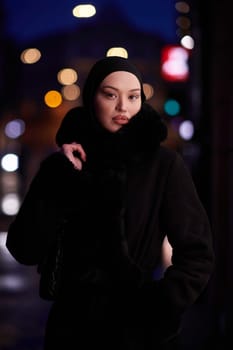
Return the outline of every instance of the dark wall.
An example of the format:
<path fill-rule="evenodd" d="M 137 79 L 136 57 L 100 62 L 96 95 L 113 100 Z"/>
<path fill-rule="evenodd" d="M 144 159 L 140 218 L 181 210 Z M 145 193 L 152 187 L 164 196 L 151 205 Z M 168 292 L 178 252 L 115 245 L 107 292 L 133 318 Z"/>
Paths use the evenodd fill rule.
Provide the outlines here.
<path fill-rule="evenodd" d="M 216 261 L 216 269 L 213 281 L 213 301 L 222 321 L 224 339 L 231 341 L 231 336 L 233 325 L 233 300 L 233 181 L 233 90 L 233 44 L 232 35 L 233 31 L 232 8 L 231 1 L 225 0 L 219 1 L 215 0 L 210 2 L 199 0 L 199 7 L 202 36 L 202 78 L 203 82 L 202 91 L 202 120 L 203 128 L 206 132 L 203 136 L 204 140 L 205 134 L 207 139 L 203 141 L 205 150 L 206 160 L 209 165 L 209 173 L 203 179 L 203 185 L 208 189 L 209 207 L 211 220 L 215 239 Z"/>

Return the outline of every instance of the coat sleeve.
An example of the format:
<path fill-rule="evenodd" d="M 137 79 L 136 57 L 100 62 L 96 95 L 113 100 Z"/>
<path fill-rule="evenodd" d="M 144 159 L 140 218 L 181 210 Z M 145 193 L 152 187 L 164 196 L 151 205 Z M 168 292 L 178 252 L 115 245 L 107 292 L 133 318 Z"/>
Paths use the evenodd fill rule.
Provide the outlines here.
<path fill-rule="evenodd" d="M 210 224 L 205 210 L 199 198 L 190 174 L 181 156 L 177 154 L 169 172 L 163 205 L 162 216 L 163 226 L 172 247 L 172 265 L 168 267 L 161 282 L 160 288 L 166 304 L 169 307 L 176 313 L 180 314 L 196 301 L 206 286 L 208 282 L 214 267 L 214 258 L 213 239 Z"/>
<path fill-rule="evenodd" d="M 13 257 L 20 263 L 27 265 L 36 265 L 40 259 L 43 237 L 41 229 L 43 225 L 42 220 L 42 212 L 44 209 L 44 202 L 41 189 L 43 188 L 42 181 L 43 183 L 43 175 L 40 169 L 33 179 L 27 192 L 22 202 L 20 209 L 9 226 L 7 235 L 6 246 Z M 45 228 L 46 223 L 44 223 Z"/>
<path fill-rule="evenodd" d="M 66 197 L 73 192 L 73 187 L 72 177 L 66 174 L 76 174 L 70 162 L 61 153 L 55 153 L 42 162 L 38 171 L 34 177 L 24 198 L 17 214 L 9 226 L 7 235 L 6 246 L 10 253 L 19 263 L 27 265 L 37 265 L 40 261 L 44 254 L 48 243 L 57 226 L 64 217 L 64 210 L 62 210 L 62 203 L 67 203 Z"/>

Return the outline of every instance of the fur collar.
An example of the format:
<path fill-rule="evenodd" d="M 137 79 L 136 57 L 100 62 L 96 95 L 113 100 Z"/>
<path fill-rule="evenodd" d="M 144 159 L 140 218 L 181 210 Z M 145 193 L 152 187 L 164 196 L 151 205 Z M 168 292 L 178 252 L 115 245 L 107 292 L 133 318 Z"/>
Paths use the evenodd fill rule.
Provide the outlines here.
<path fill-rule="evenodd" d="M 133 159 L 138 161 L 153 152 L 158 146 L 167 136 L 167 128 L 165 124 L 153 107 L 146 103 L 143 103 L 141 110 L 130 122 L 115 133 L 111 133 L 102 128 L 97 121 L 92 119 L 87 113 L 84 107 L 77 107 L 70 110 L 63 120 L 56 136 L 56 143 L 60 146 L 64 143 L 76 142 L 81 143 L 87 154 L 89 162 L 93 162 L 97 167 L 97 164 L 101 166 L 106 165 L 117 166 Z"/>

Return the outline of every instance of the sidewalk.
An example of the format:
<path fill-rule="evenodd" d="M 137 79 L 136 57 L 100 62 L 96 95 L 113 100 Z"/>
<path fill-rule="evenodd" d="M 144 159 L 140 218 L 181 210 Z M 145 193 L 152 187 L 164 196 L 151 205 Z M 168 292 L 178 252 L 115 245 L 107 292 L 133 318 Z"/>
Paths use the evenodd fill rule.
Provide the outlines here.
<path fill-rule="evenodd" d="M 35 267 L 24 266 L 17 263 L 10 255 L 5 247 L 5 233 L 0 233 L 0 350 L 42 350 L 44 330 L 50 303 L 39 298 L 38 293 L 38 275 Z"/>

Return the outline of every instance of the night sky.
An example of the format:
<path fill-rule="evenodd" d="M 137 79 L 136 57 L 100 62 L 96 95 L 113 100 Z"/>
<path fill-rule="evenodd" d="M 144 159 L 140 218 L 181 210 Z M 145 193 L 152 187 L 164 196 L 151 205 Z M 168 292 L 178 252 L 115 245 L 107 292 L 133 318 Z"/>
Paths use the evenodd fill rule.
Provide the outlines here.
<path fill-rule="evenodd" d="M 26 0 L 2 0 L 5 14 L 6 35 L 13 38 L 17 42 L 23 43 L 55 32 L 73 29 L 78 26 L 81 19 L 74 18 L 72 15 L 72 10 L 74 6 L 87 3 L 95 5 L 97 13 L 106 5 L 118 6 L 131 25 L 140 30 L 150 33 L 157 34 L 167 41 L 174 43 L 177 41 L 175 20 L 176 20 L 175 0 L 109 0 L 80 1 L 68 0 L 42 0 L 38 1 Z"/>

